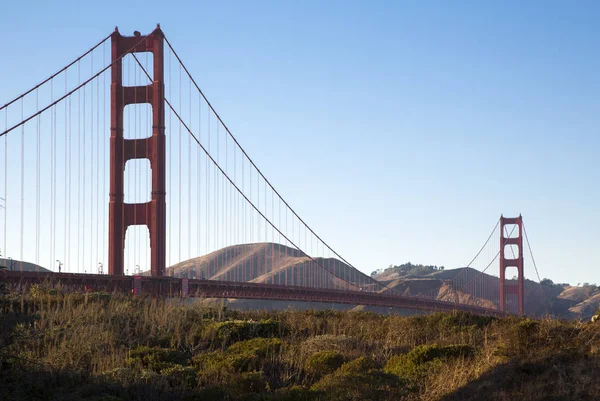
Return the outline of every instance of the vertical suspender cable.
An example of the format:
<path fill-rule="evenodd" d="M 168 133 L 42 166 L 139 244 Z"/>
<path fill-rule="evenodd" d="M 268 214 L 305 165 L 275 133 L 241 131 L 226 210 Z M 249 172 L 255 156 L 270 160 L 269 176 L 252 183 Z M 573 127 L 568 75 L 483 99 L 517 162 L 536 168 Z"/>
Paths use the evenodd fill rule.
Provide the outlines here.
<path fill-rule="evenodd" d="M 49 213 L 50 217 L 50 236 L 49 234 L 50 244 L 49 253 L 50 258 L 49 269 L 53 270 L 54 264 L 54 257 L 53 253 L 54 245 L 54 212 L 55 209 L 54 200 L 54 138 L 55 134 L 54 129 L 54 105 L 50 110 L 50 129 L 51 133 L 50 138 L 50 168 L 49 172 L 50 178 L 50 209 Z M 55 101 L 54 100 L 53 89 L 53 79 L 50 80 L 51 102 Z"/>
<path fill-rule="evenodd" d="M 86 272 L 88 271 L 85 267 L 86 243 L 86 162 L 85 158 L 86 146 L 86 89 L 84 85 L 83 90 L 83 110 L 82 117 L 83 115 L 82 132 L 83 139 L 82 142 L 82 153 L 81 151 L 82 159 L 82 211 L 82 257 L 81 262 L 82 264 L 81 268 Z"/>
<path fill-rule="evenodd" d="M 249 216 L 250 224 L 249 222 L 250 230 L 250 243 L 253 244 L 254 242 L 253 233 L 254 235 L 253 224 L 253 215 L 251 210 L 249 210 Z M 253 184 L 252 175 L 252 169 L 250 166 L 249 171 L 249 196 L 252 201 L 252 188 Z M 250 275 L 254 274 L 254 269 L 253 258 L 251 258 L 250 261 L 250 268 L 249 273 Z M 250 245 L 250 249 L 252 250 L 252 245 Z"/>
<path fill-rule="evenodd" d="M 40 209 L 40 155 L 41 151 L 40 146 L 40 142 L 41 116 L 37 116 L 37 121 L 36 146 L 36 255 L 35 259 L 36 265 L 36 269 L 37 271 L 40 261 L 39 259 L 40 255 L 40 216 L 41 218 Z M 36 112 L 39 111 L 39 92 L 36 87 Z"/>
<path fill-rule="evenodd" d="M 200 146 L 197 149 L 197 189 L 196 193 L 198 209 L 197 210 L 197 225 L 196 229 L 197 233 L 197 257 L 201 257 L 201 239 L 200 235 L 201 217 L 200 219 L 201 211 L 201 204 L 200 200 L 201 186 L 201 155 Z M 202 127 L 201 110 L 201 99 L 202 98 L 198 97 L 198 122 L 199 138 L 201 138 Z M 200 266 L 196 264 L 196 268 L 199 273 Z M 201 276 L 196 278 L 202 278 Z"/>
<path fill-rule="evenodd" d="M 66 262 L 67 248 L 67 215 L 68 211 L 67 204 L 67 189 L 68 183 L 67 179 L 68 177 L 67 172 L 68 138 L 67 134 L 68 130 L 68 111 L 67 104 L 65 101 L 64 108 L 64 152 L 65 156 L 63 160 L 64 176 L 64 206 L 63 217 L 64 221 L 63 234 L 63 251 L 62 260 Z M 65 95 L 68 90 L 68 75 L 69 74 L 65 73 Z"/>
<path fill-rule="evenodd" d="M 168 141 L 169 153 L 168 174 L 169 178 L 168 183 L 168 187 L 169 207 L 168 216 L 169 214 L 168 223 L 168 230 L 169 232 L 167 265 L 171 266 L 172 260 L 172 204 L 173 200 L 172 187 L 172 136 L 173 131 L 172 126 L 172 110 L 169 113 L 169 130 Z M 169 98 L 172 98 L 172 80 L 171 57 L 171 53 L 169 50 L 168 55 L 168 67 L 169 89 Z"/>
<path fill-rule="evenodd" d="M 140 168 L 137 157 L 137 146 L 134 146 L 134 159 L 131 164 L 131 171 L 134 179 L 130 181 L 130 185 L 133 184 L 133 192 L 132 190 L 134 209 L 134 226 L 133 235 L 134 243 L 132 251 L 133 257 L 133 273 L 137 274 L 137 266 L 141 263 L 140 260 L 140 231 L 137 218 L 140 198 L 140 180 L 138 179 L 140 174 Z M 137 89 L 134 92 L 134 104 L 130 109 L 130 111 L 133 107 L 133 118 L 129 115 L 130 121 L 133 120 L 133 140 L 136 141 L 141 138 L 141 125 L 141 113 L 137 104 L 138 100 L 137 95 Z M 140 82 L 139 77 L 139 68 L 132 62 L 134 79 L 133 86 L 137 88 Z"/>
<path fill-rule="evenodd" d="M 179 217 L 178 224 L 178 262 L 182 262 L 181 253 L 181 228 L 182 222 L 181 205 L 182 183 L 182 163 L 181 159 L 182 151 L 182 126 L 180 121 L 179 124 L 179 151 L 177 157 L 179 164 L 179 175 L 178 180 L 179 184 L 178 199 L 178 213 Z M 181 68 L 181 64 L 179 67 L 179 110 L 183 109 L 182 108 L 181 79 L 182 75 Z"/>
<path fill-rule="evenodd" d="M 7 181 L 8 183 L 8 135 L 5 135 L 4 138 L 5 145 L 4 170 L 4 239 L 3 248 L 5 259 L 8 257 L 7 246 L 7 219 L 8 197 L 7 190 L 8 186 Z M 8 107 L 5 110 L 5 131 L 8 130 Z"/>
<path fill-rule="evenodd" d="M 216 168 L 214 170 L 215 197 L 214 199 L 215 203 L 215 213 L 214 217 L 215 237 L 215 250 L 219 251 L 219 229 L 218 225 L 220 220 L 219 219 L 219 214 L 220 210 L 218 202 L 219 198 L 218 172 Z M 216 155 L 217 163 L 219 163 L 219 125 L 217 121 L 216 130 Z M 220 252 L 218 251 L 216 261 L 216 267 L 220 268 L 219 261 Z"/>
<path fill-rule="evenodd" d="M 123 243 L 126 243 L 126 232 L 127 228 L 125 224 L 125 185 L 126 163 L 124 147 L 125 127 L 125 109 L 122 110 L 121 117 L 121 127 L 122 131 L 119 137 L 122 147 L 122 158 L 121 163 L 123 170 L 119 171 L 124 176 L 121 180 L 121 187 L 119 190 L 123 196 L 121 204 L 122 213 L 121 224 L 121 238 L 123 239 Z M 122 76 L 119 78 L 121 89 L 122 105 L 125 105 L 125 93 Z M 128 82 L 131 82 L 130 77 L 130 71 L 129 64 L 124 57 L 121 62 L 125 65 L 125 69 L 127 70 Z M 126 256 L 124 251 L 122 256 L 123 260 L 123 274 L 128 274 L 128 266 L 126 269 L 125 264 Z M 128 130 L 130 127 L 130 119 L 128 113 Z"/>
<path fill-rule="evenodd" d="M 225 208 L 224 211 L 227 212 L 223 214 L 223 231 L 225 238 L 224 244 L 225 248 L 225 266 L 229 266 L 231 263 L 231 259 L 229 253 L 230 250 L 228 245 L 230 244 L 229 239 L 229 231 L 226 225 L 227 221 L 226 217 L 229 212 L 229 199 L 227 191 L 227 187 L 223 186 L 225 196 L 223 200 L 225 204 Z M 227 137 L 225 137 L 225 171 L 229 173 L 229 142 L 227 141 Z M 190 79 L 190 91 L 191 89 L 192 82 Z M 190 135 L 189 137 L 191 141 L 192 136 Z M 190 141 L 190 146 L 192 145 Z"/>
<path fill-rule="evenodd" d="M 25 183 L 24 174 L 24 148 L 25 128 L 22 124 L 21 131 L 21 206 L 20 215 L 21 219 L 20 224 L 21 229 L 20 232 L 20 271 L 23 272 L 23 250 L 24 242 L 23 238 L 24 224 L 24 181 Z M 21 98 L 21 120 L 24 120 L 23 98 Z"/>
<path fill-rule="evenodd" d="M 188 135 L 188 259 L 192 259 L 191 247 L 191 243 L 192 235 L 191 230 L 192 214 L 191 210 L 192 190 L 192 161 L 192 150 L 191 135 Z M 189 82 L 189 110 L 190 126 L 193 122 L 192 111 L 192 96 L 191 79 Z M 191 265 L 188 265 L 188 278 L 190 278 L 190 271 Z"/>
<path fill-rule="evenodd" d="M 271 273 L 270 271 L 271 279 L 271 284 L 274 284 L 275 261 L 275 231 L 273 227 L 272 229 L 272 242 Z M 271 203 L 271 218 L 273 222 L 274 220 L 274 193 L 275 192 L 271 191 L 272 196 Z"/>
<path fill-rule="evenodd" d="M 206 198 L 206 220 L 204 225 L 206 229 L 206 236 L 205 234 L 206 242 L 206 247 L 205 254 L 208 255 L 209 253 L 209 227 L 210 219 L 209 208 L 210 204 L 209 191 L 210 187 L 209 158 L 205 155 L 206 165 L 206 180 L 205 184 L 206 186 L 205 190 Z M 207 106 L 207 137 L 208 149 L 210 149 L 210 112 Z M 210 260 L 211 259 L 207 258 L 208 267 L 207 268 L 209 278 L 212 278 L 212 272 L 210 266 Z"/>
<path fill-rule="evenodd" d="M 128 160 L 130 167 L 129 194 L 134 210 L 134 221 L 132 233 L 133 241 L 130 241 L 130 253 L 133 262 L 129 265 L 132 267 L 132 273 L 134 276 L 137 272 L 137 267 L 139 263 L 139 230 L 137 226 L 137 214 L 139 198 L 139 193 L 138 189 L 139 185 L 138 177 L 139 173 L 139 164 L 137 158 L 137 146 L 134 146 L 134 155 L 133 160 Z M 132 127 L 130 134 L 130 140 L 138 141 L 139 137 L 139 129 L 140 129 L 138 117 L 139 118 L 137 100 L 137 89 L 134 92 L 134 104 L 129 107 L 128 121 Z M 139 83 L 138 76 L 138 67 L 130 60 L 133 71 L 133 79 L 132 86 L 137 87 Z M 131 248 L 131 242 L 133 242 L 133 246 Z M 125 229 L 130 229 L 130 226 Z"/>
<path fill-rule="evenodd" d="M 103 153 L 102 160 L 102 170 L 103 174 L 102 178 L 103 188 L 102 195 L 103 193 L 103 212 L 102 216 L 103 224 L 102 247 L 102 264 L 107 251 L 105 242 L 107 237 L 106 226 L 106 208 L 107 206 L 106 197 L 106 148 L 107 140 L 103 138 L 102 142 L 103 144 L 102 148 Z M 105 136 L 107 134 L 106 125 L 107 114 L 106 111 L 106 71 L 103 75 L 103 129 L 102 131 Z M 103 46 L 103 65 L 106 65 L 106 41 Z"/>
<path fill-rule="evenodd" d="M 57 205 L 57 138 L 58 134 L 57 127 L 57 104 L 51 110 L 53 118 L 52 117 L 53 127 L 53 140 L 52 147 L 53 159 L 52 180 L 53 192 L 52 190 L 53 198 L 52 202 L 53 206 L 52 211 L 53 219 L 52 217 L 53 222 L 52 233 L 53 240 L 52 245 L 52 257 L 51 261 L 53 264 L 56 259 L 56 255 L 57 237 L 56 238 L 57 224 L 57 211 L 56 213 Z"/>
<path fill-rule="evenodd" d="M 153 133 L 152 127 L 153 123 L 151 123 L 152 116 L 150 114 L 150 107 L 146 107 L 146 115 L 145 122 L 146 130 L 144 131 L 146 137 L 152 137 Z M 145 240 L 144 245 L 144 266 L 147 271 L 151 269 L 148 262 L 148 250 L 150 247 L 150 233 L 148 229 L 148 236 L 144 235 Z M 145 186 L 144 193 L 146 197 L 150 193 L 150 200 L 152 199 L 151 195 L 151 191 L 152 183 L 149 184 L 149 171 L 151 168 L 151 164 L 148 162 L 149 166 L 145 169 L 144 188 Z M 147 102 L 150 97 L 148 86 L 146 84 L 146 97 L 145 99 Z M 148 52 L 146 52 L 146 65 L 148 65 Z M 150 222 L 147 222 L 148 226 L 150 225 Z"/>
<path fill-rule="evenodd" d="M 100 79 L 98 78 L 96 82 L 97 86 L 96 91 L 97 100 L 96 98 L 96 108 L 97 106 L 96 115 L 97 115 L 96 122 L 97 125 L 96 130 L 96 150 L 97 154 L 96 161 L 96 204 L 97 202 L 96 211 L 96 258 L 95 263 L 99 263 L 101 258 L 99 246 L 100 242 L 99 233 L 99 229 L 100 225 L 99 216 L 101 202 L 100 189 L 100 154 L 101 144 L 100 139 L 102 136 L 103 131 L 100 130 Z M 93 265 L 90 267 L 93 268 Z"/>
<path fill-rule="evenodd" d="M 90 172 L 91 176 L 90 183 L 90 266 L 89 264 L 90 273 L 93 273 L 93 260 L 94 256 L 93 252 L 94 248 L 93 216 L 94 206 L 94 138 L 94 98 L 94 86 L 92 81 L 91 86 L 91 91 L 90 126 Z M 94 76 L 94 51 L 91 54 L 91 76 Z"/>
<path fill-rule="evenodd" d="M 71 236 L 71 170 L 72 162 L 71 158 L 72 136 L 72 108 L 71 95 L 68 100 L 68 140 L 67 155 L 66 160 L 67 164 L 66 169 L 68 177 L 67 180 L 67 187 L 66 194 L 67 204 L 66 208 L 67 218 L 67 235 L 66 242 L 67 246 L 66 251 L 66 256 L 65 256 L 68 269 L 71 269 L 71 246 L 70 242 Z"/>

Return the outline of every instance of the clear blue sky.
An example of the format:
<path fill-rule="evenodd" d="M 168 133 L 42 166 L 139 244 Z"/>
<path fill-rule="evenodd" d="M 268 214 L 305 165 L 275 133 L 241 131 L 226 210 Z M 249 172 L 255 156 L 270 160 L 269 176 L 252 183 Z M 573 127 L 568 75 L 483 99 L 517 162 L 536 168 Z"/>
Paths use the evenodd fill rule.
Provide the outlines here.
<path fill-rule="evenodd" d="M 600 196 L 600 55 L 600 2 L 514 1 L 360 1 L 228 1 L 210 2 L 106 1 L 7 2 L 0 7 L 2 103 L 38 82 L 119 26 L 121 33 L 150 32 L 158 21 L 217 110 L 257 164 L 304 219 L 343 256 L 365 272 L 406 261 L 458 267 L 467 263 L 488 235 L 501 213 L 507 216 L 523 214 L 541 274 L 556 281 L 600 283 L 600 214 L 598 203 Z"/>

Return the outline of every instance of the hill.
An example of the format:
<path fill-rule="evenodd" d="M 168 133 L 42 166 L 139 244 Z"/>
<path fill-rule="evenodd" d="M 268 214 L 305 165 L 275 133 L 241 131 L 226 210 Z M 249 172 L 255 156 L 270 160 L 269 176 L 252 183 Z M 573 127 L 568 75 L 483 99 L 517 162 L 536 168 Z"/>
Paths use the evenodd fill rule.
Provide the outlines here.
<path fill-rule="evenodd" d="M 201 278 L 215 280 L 227 280 L 277 284 L 289 282 L 292 277 L 298 285 L 311 284 L 310 279 L 315 276 L 315 271 L 323 271 L 315 263 L 296 249 L 279 244 L 269 243 L 257 243 L 227 247 L 211 253 L 179 263 L 167 269 L 167 273 L 176 277 Z M 439 266 L 407 263 L 374 271 L 370 276 L 382 285 L 371 284 L 378 291 L 394 291 L 402 295 L 415 296 L 430 296 L 442 300 L 457 300 L 462 303 L 491 307 L 497 307 L 499 299 L 499 278 L 470 268 L 449 269 Z M 600 296 L 595 286 L 574 287 L 563 284 L 554 284 L 551 280 L 545 279 L 542 286 L 536 282 L 526 279 L 526 314 L 536 316 L 550 314 L 565 318 L 589 318 L 600 305 Z M 366 276 L 356 271 L 341 260 L 317 258 L 319 264 L 335 272 L 339 278 L 327 274 L 320 282 L 324 288 L 337 288 L 345 281 L 364 287 Z M 307 306 L 330 309 L 346 310 L 352 308 L 345 305 L 326 305 L 264 301 L 231 300 L 227 303 L 236 308 L 285 309 L 291 305 L 301 309 Z M 478 288 L 453 288 L 450 282 L 460 274 L 463 283 L 477 278 Z M 377 310 L 369 307 L 365 310 Z"/>
<path fill-rule="evenodd" d="M 249 244 L 230 246 L 200 257 L 187 260 L 167 268 L 167 274 L 181 278 L 194 278 L 216 280 L 239 281 L 258 283 L 279 284 L 291 282 L 299 286 L 313 286 L 316 281 L 320 288 L 340 288 L 344 286 L 344 282 L 355 284 L 356 288 L 363 287 L 373 288 L 377 291 L 386 289 L 370 278 L 354 269 L 338 259 L 318 257 L 311 259 L 298 250 L 284 245 L 272 243 Z M 332 274 L 325 273 L 325 270 L 336 273 Z"/>
<path fill-rule="evenodd" d="M 441 269 L 434 266 L 414 265 L 409 263 L 373 272 L 372 277 L 386 285 L 389 289 L 394 289 L 406 295 L 416 295 L 434 292 L 437 298 L 442 300 L 457 299 L 461 302 L 470 303 L 478 305 L 497 305 L 499 298 L 499 278 L 495 276 L 467 267 L 454 269 Z M 536 281 L 525 280 L 526 297 L 525 302 L 526 314 L 537 316 L 549 314 L 564 318 L 589 319 L 600 306 L 600 288 L 594 285 L 572 286 L 565 284 L 554 284 L 550 279 L 544 279 L 541 286 Z M 456 278 L 460 273 L 462 283 L 471 281 L 477 277 L 478 289 L 462 289 L 463 294 L 449 293 L 448 282 Z"/>
<path fill-rule="evenodd" d="M 38 265 L 33 263 L 23 261 L 23 262 L 17 260 L 0 258 L 0 266 L 6 266 L 8 270 L 23 271 L 51 272 L 49 270 Z"/>

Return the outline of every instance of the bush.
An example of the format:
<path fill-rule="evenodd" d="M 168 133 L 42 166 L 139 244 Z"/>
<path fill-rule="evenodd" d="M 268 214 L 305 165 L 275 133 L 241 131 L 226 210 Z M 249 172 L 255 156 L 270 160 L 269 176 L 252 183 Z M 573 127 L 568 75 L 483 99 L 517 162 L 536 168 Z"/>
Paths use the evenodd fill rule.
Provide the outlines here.
<path fill-rule="evenodd" d="M 187 358 L 181 353 L 171 349 L 155 347 L 140 346 L 130 351 L 128 361 L 129 365 L 133 367 L 137 366 L 155 372 L 159 372 L 176 364 L 180 365 L 187 363 Z"/>
<path fill-rule="evenodd" d="M 253 393 L 259 393 L 265 391 L 266 383 L 262 372 L 246 372 L 235 375 L 225 385 L 226 392 L 230 394 L 234 398 L 241 398 Z"/>
<path fill-rule="evenodd" d="M 278 322 L 271 320 L 266 320 L 257 322 L 234 320 L 214 323 L 207 328 L 207 333 L 208 337 L 215 339 L 221 343 L 226 345 L 241 341 L 259 337 L 277 337 L 280 333 Z"/>
<path fill-rule="evenodd" d="M 160 371 L 160 375 L 165 377 L 170 387 L 190 389 L 195 387 L 197 382 L 197 374 L 195 369 L 191 367 L 184 367 L 184 366 L 175 364 L 169 367 L 165 368 Z"/>
<path fill-rule="evenodd" d="M 360 357 L 348 362 L 343 364 L 340 369 L 344 373 L 365 373 L 373 370 L 377 368 L 375 362 L 369 358 L 365 357 Z"/>
<path fill-rule="evenodd" d="M 511 325 L 507 331 L 504 343 L 499 346 L 498 353 L 505 356 L 510 357 L 522 355 L 528 355 L 534 349 L 533 345 L 539 343 L 539 322 L 529 319 L 527 319 Z"/>
<path fill-rule="evenodd" d="M 282 346 L 281 340 L 274 338 L 256 338 L 234 344 L 224 351 L 215 351 L 198 355 L 193 358 L 193 364 L 198 370 L 198 376 L 202 385 L 212 385 L 218 383 L 222 378 L 233 377 L 237 377 L 239 373 L 248 372 L 261 371 L 268 362 L 268 358 L 273 358 L 279 351 Z"/>
<path fill-rule="evenodd" d="M 304 357 L 306 357 L 320 351 L 334 351 L 345 354 L 360 347 L 361 346 L 360 341 L 353 337 L 346 335 L 318 335 L 308 339 L 301 344 L 301 352 Z"/>
<path fill-rule="evenodd" d="M 460 357 L 468 357 L 472 356 L 474 352 L 472 347 L 468 345 L 452 345 L 448 346 L 422 345 L 416 347 L 408 353 L 404 355 L 396 355 L 389 359 L 385 367 L 384 371 L 407 379 L 416 379 L 424 377 L 432 370 L 439 368 L 445 361 Z"/>
<path fill-rule="evenodd" d="M 385 373 L 379 370 L 375 369 L 375 363 L 371 360 L 364 357 L 360 357 L 350 362 L 343 364 L 341 368 L 323 378 L 312 386 L 311 390 L 315 391 L 320 399 L 334 401 L 357 400 L 396 400 L 406 392 L 404 382 L 396 375 Z"/>
<path fill-rule="evenodd" d="M 304 367 L 305 372 L 313 379 L 317 379 L 334 371 L 343 365 L 344 359 L 340 353 L 333 351 L 321 351 L 313 354 L 307 358 Z"/>

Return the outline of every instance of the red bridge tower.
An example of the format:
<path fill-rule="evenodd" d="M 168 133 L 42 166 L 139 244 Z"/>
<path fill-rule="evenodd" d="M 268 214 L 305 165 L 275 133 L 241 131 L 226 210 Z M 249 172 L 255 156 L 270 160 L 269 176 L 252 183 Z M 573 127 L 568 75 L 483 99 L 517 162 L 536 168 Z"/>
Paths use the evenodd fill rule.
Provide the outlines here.
<path fill-rule="evenodd" d="M 124 275 L 124 258 L 125 236 L 128 225 L 147 225 L 150 235 L 151 257 L 151 276 L 162 276 L 165 270 L 166 254 L 165 153 L 164 66 L 163 35 L 159 25 L 150 35 L 142 36 L 136 32 L 136 36 L 130 37 L 122 36 L 116 28 L 111 38 L 112 48 L 111 88 L 110 178 L 109 215 L 109 275 Z M 124 204 L 124 174 L 126 161 L 133 159 L 149 159 L 152 172 L 152 190 L 150 202 L 138 204 Z M 122 57 L 129 52 L 133 53 L 148 52 L 153 53 L 153 82 L 146 86 L 123 86 L 122 73 Z M 152 109 L 152 135 L 142 139 L 124 139 L 123 130 L 123 116 L 125 105 L 149 103 Z"/>
<path fill-rule="evenodd" d="M 512 294 L 516 294 L 518 299 L 518 314 L 524 315 L 524 281 L 523 232 L 522 216 L 515 218 L 506 218 L 501 215 L 500 226 L 500 311 L 506 311 L 506 305 L 507 295 Z M 506 283 L 505 274 L 508 267 L 516 267 L 518 274 L 517 285 L 511 285 Z M 508 234 L 509 237 L 505 237 L 505 225 L 517 225 L 513 228 L 518 231 L 517 235 L 510 235 L 510 230 Z M 513 258 L 506 258 L 505 246 L 517 247 Z M 513 256 L 513 251 L 510 255 Z"/>

